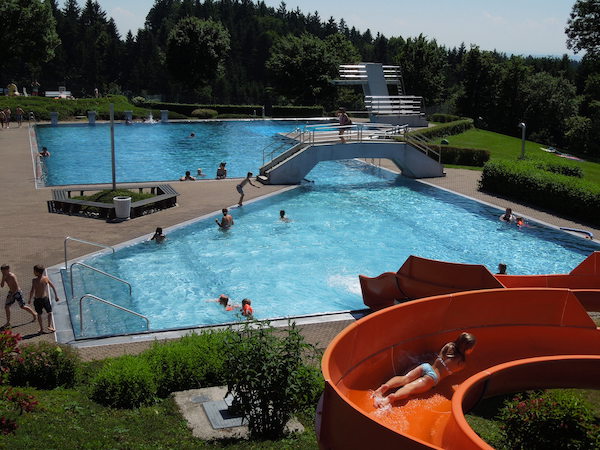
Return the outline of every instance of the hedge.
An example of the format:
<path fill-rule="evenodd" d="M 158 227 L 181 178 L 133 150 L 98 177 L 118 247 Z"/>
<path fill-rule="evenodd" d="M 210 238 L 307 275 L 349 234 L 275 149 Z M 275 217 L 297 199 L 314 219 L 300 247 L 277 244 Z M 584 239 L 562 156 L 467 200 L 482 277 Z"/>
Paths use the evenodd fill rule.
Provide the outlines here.
<path fill-rule="evenodd" d="M 422 129 L 418 129 L 407 134 L 410 135 L 415 135 L 429 139 L 454 135 L 461 133 L 469 129 L 473 128 L 473 119 L 463 119 L 444 124 Z"/>
<path fill-rule="evenodd" d="M 187 117 L 191 117 L 194 110 L 199 109 L 209 109 L 217 111 L 218 115 L 225 114 L 242 114 L 248 116 L 254 116 L 254 115 L 262 117 L 262 105 L 218 105 L 196 104 L 171 103 L 165 102 L 145 102 L 140 104 L 140 106 L 153 109 L 164 110 L 169 110 Z"/>
<path fill-rule="evenodd" d="M 600 225 L 600 186 L 582 179 L 539 170 L 534 162 L 524 161 L 511 161 L 499 160 L 486 163 L 479 183 L 479 189 L 485 191 L 506 196 L 515 200 L 550 210 L 570 218 L 584 221 L 596 226 Z"/>
<path fill-rule="evenodd" d="M 281 118 L 287 118 L 310 117 L 322 117 L 324 114 L 324 110 L 322 106 L 272 106 L 272 117 Z"/>
<path fill-rule="evenodd" d="M 456 115 L 440 113 L 435 113 L 430 116 L 429 120 L 433 122 L 444 123 L 452 122 L 465 119 L 465 118 Z"/>
<path fill-rule="evenodd" d="M 542 170 L 567 176 L 575 177 L 579 178 L 583 178 L 583 169 L 579 166 L 554 162 L 542 161 L 536 162 L 536 167 Z"/>
<path fill-rule="evenodd" d="M 481 167 L 490 159 L 490 152 L 482 149 L 474 149 L 457 147 L 445 145 L 428 144 L 429 147 L 441 153 L 441 160 L 442 164 L 448 164 Z"/>

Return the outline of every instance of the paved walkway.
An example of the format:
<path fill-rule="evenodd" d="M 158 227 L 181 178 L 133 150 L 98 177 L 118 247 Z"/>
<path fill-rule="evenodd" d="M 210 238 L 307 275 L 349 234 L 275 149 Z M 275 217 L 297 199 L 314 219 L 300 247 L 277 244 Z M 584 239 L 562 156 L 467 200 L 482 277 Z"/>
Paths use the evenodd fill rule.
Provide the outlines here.
<path fill-rule="evenodd" d="M 239 198 L 235 186 L 238 180 L 206 180 L 194 182 L 171 182 L 172 186 L 180 193 L 177 207 L 124 222 L 111 224 L 100 220 L 48 213 L 46 203 L 51 197 L 50 188 L 36 189 L 27 127 L 0 130 L 0 158 L 2 162 L 0 217 L 2 236 L 0 240 L 0 264 L 8 263 L 20 282 L 21 287 L 27 297 L 34 264 L 55 265 L 64 260 L 63 243 L 65 236 L 72 236 L 91 241 L 112 245 L 150 233 L 158 226 L 167 227 L 207 214 L 235 204 Z M 516 213 L 555 225 L 589 229 L 600 237 L 600 231 L 562 218 L 477 191 L 478 171 L 446 169 L 447 176 L 443 178 L 424 180 L 432 184 L 503 207 L 511 205 Z M 350 322 L 349 321 L 304 325 L 302 329 L 309 342 L 318 343 L 320 347 L 326 346 L 334 336 Z M 24 336 L 29 342 L 42 339 L 55 340 L 53 335 L 36 335 L 37 324 L 31 323 L 29 314 L 13 305 L 11 322 L 14 330 Z M 88 360 L 126 353 L 136 353 L 148 347 L 149 343 L 138 343 L 81 349 L 82 356 Z M 283 186 L 264 186 L 259 189 L 247 188 L 246 202 L 261 195 L 282 190 Z M 73 258 L 95 251 L 88 246 L 71 243 L 69 247 L 69 257 Z M 0 297 L 5 298 L 7 290 L 5 286 L 0 291 Z M 393 163 L 383 160 L 381 165 L 393 167 Z M 2 308 L 0 319 L 4 324 L 5 316 Z"/>

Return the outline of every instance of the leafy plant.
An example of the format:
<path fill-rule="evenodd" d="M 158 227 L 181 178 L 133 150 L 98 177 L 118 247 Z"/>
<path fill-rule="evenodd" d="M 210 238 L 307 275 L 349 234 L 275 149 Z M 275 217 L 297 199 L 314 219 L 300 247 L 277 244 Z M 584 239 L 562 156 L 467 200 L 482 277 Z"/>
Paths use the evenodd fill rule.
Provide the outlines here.
<path fill-rule="evenodd" d="M 105 203 L 112 203 L 114 197 L 119 196 L 124 196 L 131 197 L 132 202 L 143 200 L 150 198 L 155 197 L 155 194 L 144 192 L 141 193 L 124 189 L 118 189 L 114 191 L 112 190 L 105 190 L 94 193 L 90 195 L 78 196 L 74 196 L 73 199 L 91 201 Z"/>
<path fill-rule="evenodd" d="M 235 407 L 247 418 L 251 434 L 256 437 L 273 439 L 281 437 L 284 433 L 286 425 L 292 414 L 315 400 L 316 387 L 314 374 L 304 366 L 303 358 L 315 357 L 315 348 L 307 344 L 295 325 L 291 324 L 286 330 L 276 334 L 275 330 L 268 325 L 245 324 L 239 333 L 232 333 L 226 343 L 225 351 L 227 355 L 225 374 L 228 390 L 233 395 Z"/>
<path fill-rule="evenodd" d="M 191 112 L 191 116 L 196 117 L 200 119 L 211 119 L 215 118 L 218 114 L 219 113 L 215 110 L 211 109 L 197 108 L 199 109 L 196 109 Z"/>
<path fill-rule="evenodd" d="M 167 343 L 155 343 L 150 350 L 145 352 L 141 355 L 148 363 L 155 378 L 158 397 L 165 397 L 174 391 L 178 391 L 217 385 L 224 381 L 224 368 L 225 356 L 223 349 L 225 340 L 231 332 L 226 331 L 204 333 L 199 335 L 192 334 L 175 341 Z"/>
<path fill-rule="evenodd" d="M 68 346 L 64 346 L 42 341 L 37 343 L 22 347 L 21 356 L 19 361 L 13 360 L 10 366 L 9 380 L 12 385 L 19 386 L 30 386 L 42 389 L 52 389 L 59 386 L 69 387 L 73 386 L 79 361 L 79 357 L 75 350 Z"/>
<path fill-rule="evenodd" d="M 125 355 L 109 362 L 101 368 L 91 383 L 91 398 L 102 405 L 120 408 L 131 408 L 149 404 L 154 402 L 157 389 L 154 375 L 146 359 L 137 356 Z"/>
<path fill-rule="evenodd" d="M 521 394 L 506 402 L 499 415 L 502 425 L 503 444 L 509 448 L 536 449 L 586 449 L 597 448 L 600 443 L 599 426 L 594 424 L 594 417 L 590 406 L 579 393 L 565 390 L 553 390 L 544 392 L 531 392 L 525 395 Z"/>

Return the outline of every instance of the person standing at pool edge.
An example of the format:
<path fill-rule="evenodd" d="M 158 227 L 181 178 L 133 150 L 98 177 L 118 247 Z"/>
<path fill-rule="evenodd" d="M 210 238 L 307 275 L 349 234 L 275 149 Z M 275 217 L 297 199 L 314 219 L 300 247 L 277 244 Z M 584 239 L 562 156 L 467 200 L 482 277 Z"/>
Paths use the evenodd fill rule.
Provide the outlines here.
<path fill-rule="evenodd" d="M 218 219 L 215 219 L 215 221 L 220 228 L 225 230 L 230 228 L 230 227 L 234 225 L 234 221 L 232 216 L 228 213 L 228 209 L 223 207 L 222 212 L 223 216 L 220 223 Z"/>
<path fill-rule="evenodd" d="M 13 303 L 17 302 L 20 308 L 30 313 L 33 317 L 32 321 L 36 321 L 37 315 L 30 307 L 25 304 L 16 276 L 10 271 L 10 266 L 6 264 L 0 267 L 0 270 L 2 274 L 2 278 L 0 283 L 0 287 L 4 287 L 5 283 L 7 284 L 9 290 L 6 299 L 5 305 L 6 323 L 0 328 L 10 328 L 11 325 L 10 320 L 11 319 L 10 308 Z"/>
<path fill-rule="evenodd" d="M 252 172 L 248 172 L 246 177 L 241 183 L 236 186 L 237 191 L 240 195 L 240 198 L 238 204 L 239 206 L 243 206 L 243 201 L 245 194 L 243 189 L 246 184 L 250 184 L 252 186 L 256 188 L 261 188 L 257 185 L 253 184 L 251 180 L 249 179 L 253 176 Z"/>
<path fill-rule="evenodd" d="M 42 314 L 44 310 L 46 310 L 47 316 L 47 327 L 50 332 L 54 332 L 55 330 L 52 323 L 52 308 L 49 297 L 49 287 L 53 290 L 56 302 L 60 301 L 55 287 L 48 277 L 44 275 L 45 267 L 41 265 L 35 265 L 33 271 L 35 276 L 32 280 L 32 284 L 28 302 L 30 305 L 32 297 L 34 297 L 34 308 L 35 308 L 40 329 L 39 330 L 40 334 L 44 333 L 42 319 Z"/>

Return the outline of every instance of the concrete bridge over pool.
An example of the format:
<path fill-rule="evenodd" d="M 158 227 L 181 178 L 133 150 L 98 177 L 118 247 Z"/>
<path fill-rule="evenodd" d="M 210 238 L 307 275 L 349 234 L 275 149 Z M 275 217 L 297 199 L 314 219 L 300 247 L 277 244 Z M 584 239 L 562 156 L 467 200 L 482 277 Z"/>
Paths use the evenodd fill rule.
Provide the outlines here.
<path fill-rule="evenodd" d="M 324 125 L 308 126 L 302 130 L 296 130 L 283 136 L 284 144 L 263 152 L 263 161 L 268 161 L 259 169 L 259 180 L 265 184 L 299 184 L 319 162 L 326 161 L 359 158 L 384 158 L 393 161 L 403 175 L 412 178 L 444 177 L 440 153 L 430 148 L 424 141 L 406 134 L 407 126 L 388 125 L 377 123 L 361 123 L 346 126 Z M 340 140 L 340 131 L 343 131 L 344 143 Z M 284 145 L 286 149 L 282 152 Z"/>

